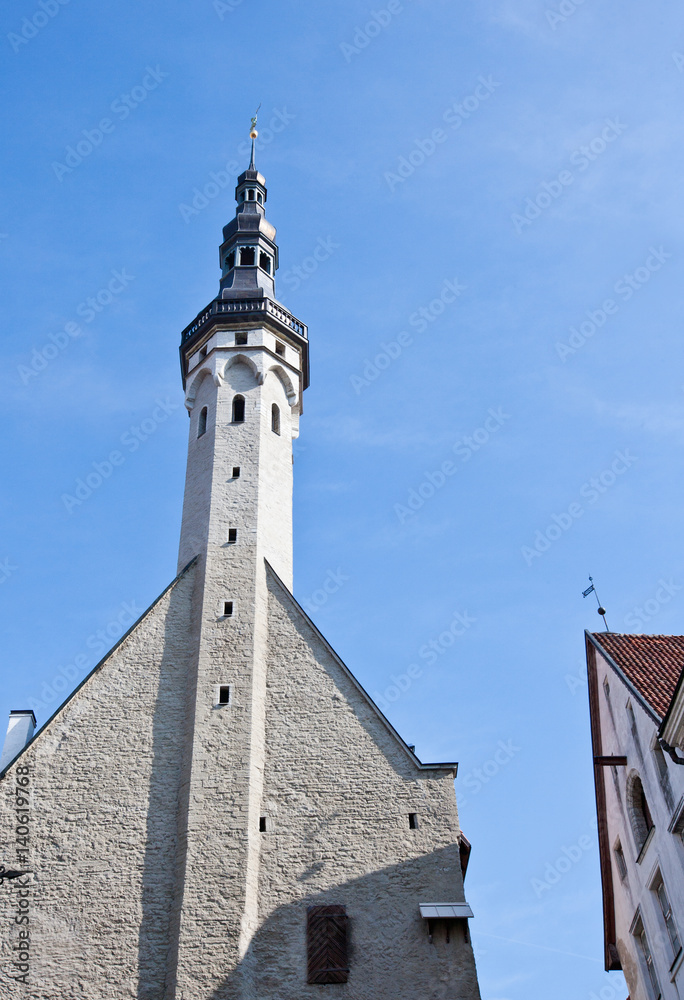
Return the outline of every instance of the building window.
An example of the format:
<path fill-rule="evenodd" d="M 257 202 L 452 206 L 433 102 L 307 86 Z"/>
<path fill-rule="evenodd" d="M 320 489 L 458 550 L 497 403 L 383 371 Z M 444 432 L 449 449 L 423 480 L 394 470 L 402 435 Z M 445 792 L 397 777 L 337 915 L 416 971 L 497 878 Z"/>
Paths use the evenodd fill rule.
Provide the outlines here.
<path fill-rule="evenodd" d="M 637 774 L 633 773 L 628 781 L 627 794 L 627 799 L 631 826 L 637 852 L 639 856 L 654 825 L 641 780 Z"/>
<path fill-rule="evenodd" d="M 240 476 L 240 467 L 233 467 L 232 472 L 232 478 L 239 478 Z"/>
<path fill-rule="evenodd" d="M 228 533 L 228 543 L 232 544 L 237 542 L 237 528 L 229 528 Z"/>
<path fill-rule="evenodd" d="M 348 941 L 346 908 L 339 905 L 320 905 L 307 907 L 307 983 L 314 984 L 348 983 Z"/>
<path fill-rule="evenodd" d="M 626 861 L 621 843 L 618 840 L 615 846 L 614 851 L 618 873 L 621 881 L 625 881 L 627 877 L 627 868 Z"/>
<path fill-rule="evenodd" d="M 218 691 L 218 705 L 228 705 L 230 701 L 230 687 L 227 685 L 220 685 Z"/>
<path fill-rule="evenodd" d="M 263 198 L 261 193 L 259 192 L 257 192 L 257 199 L 260 204 L 264 203 L 263 202 Z"/>
<path fill-rule="evenodd" d="M 414 830 L 418 828 L 418 818 L 416 813 L 409 813 L 408 816 L 409 825 L 409 829 Z"/>
<path fill-rule="evenodd" d="M 227 269 L 233 269 L 235 265 L 235 253 L 233 250 L 227 257 L 225 263 Z"/>
<path fill-rule="evenodd" d="M 637 940 L 639 951 L 641 955 L 641 963 L 647 982 L 647 986 L 651 1000 L 659 1000 L 661 993 L 649 943 L 641 918 L 639 917 L 633 932 Z"/>
<path fill-rule="evenodd" d="M 207 407 L 203 407 L 200 413 L 198 423 L 198 429 L 197 436 L 198 438 L 202 436 L 206 433 L 207 425 Z"/>
<path fill-rule="evenodd" d="M 244 422 L 245 418 L 245 401 L 244 397 L 240 395 L 236 395 L 233 400 L 232 409 L 232 421 L 235 423 Z"/>
<path fill-rule="evenodd" d="M 267 820 L 265 816 L 261 816 L 259 822 L 259 831 L 264 834 L 267 830 Z"/>
<path fill-rule="evenodd" d="M 271 421 L 272 431 L 279 435 L 280 433 L 280 411 L 277 405 L 274 403 L 272 404 L 271 415 L 272 419 Z"/>
<path fill-rule="evenodd" d="M 668 895 L 663 882 L 662 875 L 658 872 L 652 888 L 657 897 L 661 914 L 666 928 L 668 937 L 672 948 L 671 960 L 673 960 L 678 956 L 681 949 L 681 943 L 677 929 L 674 920 Z"/>
<path fill-rule="evenodd" d="M 672 811 L 674 807 L 674 799 L 669 777 L 667 762 L 662 748 L 656 738 L 652 747 L 652 752 L 659 780 L 660 787 L 669 810 Z"/>
<path fill-rule="evenodd" d="M 240 249 L 240 265 L 245 266 L 253 266 L 255 263 L 255 249 L 252 247 L 244 247 Z"/>
<path fill-rule="evenodd" d="M 276 341 L 275 346 L 275 351 L 278 356 L 285 357 L 285 345 L 278 341 Z"/>
<path fill-rule="evenodd" d="M 225 601 L 224 604 L 224 608 L 223 613 L 224 617 L 233 617 L 233 601 Z"/>
<path fill-rule="evenodd" d="M 265 271 L 270 274 L 271 272 L 271 261 L 269 256 L 265 253 L 261 252 L 259 260 L 260 266 Z"/>
<path fill-rule="evenodd" d="M 235 342 L 236 346 L 244 346 L 248 344 L 248 334 L 245 332 L 237 332 L 235 335 Z"/>
<path fill-rule="evenodd" d="M 255 193 L 253 189 L 250 189 L 248 193 L 248 200 L 252 200 L 253 201 L 255 197 Z"/>

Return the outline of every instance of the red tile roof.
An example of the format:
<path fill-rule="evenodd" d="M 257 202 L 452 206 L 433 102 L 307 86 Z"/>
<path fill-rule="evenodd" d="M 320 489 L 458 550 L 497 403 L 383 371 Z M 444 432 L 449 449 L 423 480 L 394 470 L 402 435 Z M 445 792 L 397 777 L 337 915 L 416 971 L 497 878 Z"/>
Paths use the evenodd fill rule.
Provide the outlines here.
<path fill-rule="evenodd" d="M 609 633 L 593 633 L 592 637 L 611 657 L 658 716 L 662 719 L 669 708 L 677 683 L 684 668 L 684 636 L 660 635 L 632 635 Z"/>

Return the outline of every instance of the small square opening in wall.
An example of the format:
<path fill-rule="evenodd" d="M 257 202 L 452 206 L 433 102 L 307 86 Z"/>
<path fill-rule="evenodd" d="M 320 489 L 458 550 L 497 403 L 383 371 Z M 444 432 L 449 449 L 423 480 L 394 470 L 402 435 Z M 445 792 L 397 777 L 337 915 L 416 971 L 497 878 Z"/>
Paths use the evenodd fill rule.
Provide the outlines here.
<path fill-rule="evenodd" d="M 202 359 L 206 357 L 207 355 L 207 345 L 205 345 L 200 349 L 199 353 L 199 357 Z"/>
<path fill-rule="evenodd" d="M 417 813 L 408 813 L 409 827 L 411 829 L 418 829 L 418 818 Z"/>
<path fill-rule="evenodd" d="M 235 342 L 236 346 L 246 346 L 248 343 L 248 334 L 245 332 L 237 332 L 235 335 Z"/>
<path fill-rule="evenodd" d="M 265 833 L 267 829 L 266 817 L 262 816 L 259 820 L 259 830 L 261 833 Z"/>
<path fill-rule="evenodd" d="M 228 543 L 232 544 L 237 542 L 237 528 L 229 528 L 228 533 Z"/>
<path fill-rule="evenodd" d="M 232 472 L 232 477 L 235 478 L 239 478 L 240 476 L 240 467 L 233 467 Z"/>
<path fill-rule="evenodd" d="M 275 347 L 276 354 L 282 357 L 285 355 L 285 345 L 276 340 Z"/>
<path fill-rule="evenodd" d="M 225 601 L 224 604 L 224 608 L 223 613 L 224 617 L 233 617 L 233 601 Z"/>
<path fill-rule="evenodd" d="M 228 705 L 230 702 L 230 686 L 226 685 L 220 685 L 218 691 L 218 705 Z"/>

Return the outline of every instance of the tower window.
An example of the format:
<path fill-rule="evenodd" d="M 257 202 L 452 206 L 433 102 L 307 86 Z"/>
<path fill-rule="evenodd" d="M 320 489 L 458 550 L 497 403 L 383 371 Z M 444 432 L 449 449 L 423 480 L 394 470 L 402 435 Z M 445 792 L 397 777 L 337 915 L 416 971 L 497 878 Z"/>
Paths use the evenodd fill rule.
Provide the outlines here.
<path fill-rule="evenodd" d="M 200 349 L 199 354 L 200 359 L 206 358 L 207 354 L 207 345 L 205 345 Z"/>
<path fill-rule="evenodd" d="M 225 262 L 226 268 L 230 269 L 234 268 L 235 264 L 235 253 L 233 250 L 227 257 Z"/>
<path fill-rule="evenodd" d="M 233 467 L 232 472 L 232 477 L 235 478 L 239 478 L 240 476 L 240 467 Z"/>
<path fill-rule="evenodd" d="M 265 816 L 261 816 L 259 820 L 259 830 L 261 833 L 265 833 L 267 829 L 266 818 Z"/>
<path fill-rule="evenodd" d="M 224 617 L 233 617 L 233 601 L 225 601 L 224 604 L 224 612 L 223 610 Z"/>
<path fill-rule="evenodd" d="M 410 829 L 414 830 L 418 828 L 418 817 L 416 813 L 408 813 L 409 827 Z"/>
<path fill-rule="evenodd" d="M 263 202 L 263 198 L 261 193 L 259 192 L 257 192 L 257 199 L 260 204 L 264 203 Z"/>
<path fill-rule="evenodd" d="M 203 407 L 200 413 L 198 423 L 198 429 L 197 436 L 198 438 L 202 436 L 206 433 L 207 423 L 207 407 Z"/>
<path fill-rule="evenodd" d="M 240 249 L 240 264 L 243 266 L 253 266 L 255 263 L 255 249 L 252 247 L 244 247 Z"/>
<path fill-rule="evenodd" d="M 240 201 L 243 202 L 244 202 L 245 198 L 245 193 L 243 190 L 240 195 Z"/>
<path fill-rule="evenodd" d="M 259 260 L 260 267 L 268 273 L 271 274 L 271 261 L 269 255 L 265 253 L 261 252 Z"/>
<path fill-rule="evenodd" d="M 254 200 L 255 193 L 254 190 L 250 189 L 248 195 L 248 200 Z"/>
<path fill-rule="evenodd" d="M 277 355 L 281 356 L 281 357 L 285 355 L 285 345 L 278 341 L 276 341 L 275 347 L 275 351 Z"/>
<path fill-rule="evenodd" d="M 228 705 L 230 701 L 230 687 L 227 685 L 220 685 L 218 691 L 218 705 Z"/>
<path fill-rule="evenodd" d="M 247 345 L 248 341 L 248 334 L 245 332 L 237 332 L 235 335 L 235 342 L 236 346 L 243 346 Z"/>
<path fill-rule="evenodd" d="M 232 409 L 232 421 L 235 423 L 244 422 L 245 418 L 245 401 L 244 397 L 240 395 L 236 395 L 233 400 Z"/>
<path fill-rule="evenodd" d="M 228 533 L 228 543 L 237 543 L 237 528 L 229 528 Z"/>
<path fill-rule="evenodd" d="M 271 415 L 272 419 L 271 421 L 272 431 L 280 436 L 280 411 L 276 403 L 272 404 Z"/>

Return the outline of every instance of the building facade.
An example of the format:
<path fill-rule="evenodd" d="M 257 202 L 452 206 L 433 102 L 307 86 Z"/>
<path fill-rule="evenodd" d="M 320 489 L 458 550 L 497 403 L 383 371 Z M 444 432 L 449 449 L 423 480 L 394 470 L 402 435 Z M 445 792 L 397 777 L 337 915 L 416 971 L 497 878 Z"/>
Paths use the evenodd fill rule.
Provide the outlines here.
<path fill-rule="evenodd" d="M 360 1000 L 476 1000 L 479 996 L 463 883 L 469 846 L 460 832 L 454 789 L 455 763 L 422 763 L 389 723 L 292 597 L 292 453 L 308 379 L 308 331 L 274 296 L 278 254 L 275 230 L 265 217 L 266 185 L 253 160 L 238 180 L 236 215 L 222 232 L 220 293 L 182 333 L 180 356 L 189 425 L 187 471 L 177 577 L 35 736 L 31 720 L 16 712 L 0 787 L 2 862 L 10 871 L 0 889 L 0 996 L 62 1000 L 208 1000 L 321 997 L 332 983 L 338 995 Z"/>
<path fill-rule="evenodd" d="M 683 700 L 684 636 L 634 635 L 586 632 L 590 708 L 603 899 L 606 970 L 622 969 L 630 990 L 629 1000 L 678 1000 L 684 996 L 684 797 L 684 707 Z"/>

